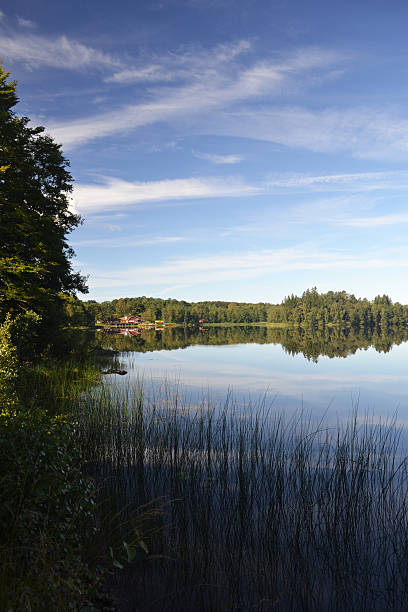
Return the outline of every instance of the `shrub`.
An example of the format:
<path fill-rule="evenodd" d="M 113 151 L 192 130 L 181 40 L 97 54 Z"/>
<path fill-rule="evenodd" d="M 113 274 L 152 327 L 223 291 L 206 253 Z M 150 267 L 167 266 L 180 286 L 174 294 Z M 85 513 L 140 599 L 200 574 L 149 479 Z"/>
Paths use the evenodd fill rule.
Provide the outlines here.
<path fill-rule="evenodd" d="M 83 475 L 81 454 L 75 441 L 75 424 L 66 417 L 53 417 L 37 409 L 26 410 L 22 409 L 17 411 L 3 410 L 0 419 L 0 610 L 61 610 L 76 609 L 87 602 L 97 586 L 99 574 L 89 570 L 84 554 L 89 539 L 93 537 L 94 489 L 92 480 Z"/>

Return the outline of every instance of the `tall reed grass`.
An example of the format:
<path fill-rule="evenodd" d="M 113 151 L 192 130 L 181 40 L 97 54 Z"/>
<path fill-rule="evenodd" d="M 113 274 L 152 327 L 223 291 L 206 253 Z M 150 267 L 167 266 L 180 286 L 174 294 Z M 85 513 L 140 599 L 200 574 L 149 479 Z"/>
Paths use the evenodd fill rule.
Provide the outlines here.
<path fill-rule="evenodd" d="M 408 589 L 408 468 L 400 431 L 394 420 L 378 424 L 353 412 L 347 422 L 330 428 L 301 413 L 291 419 L 264 404 L 239 410 L 230 396 L 223 406 L 214 406 L 207 399 L 192 408 L 179 388 L 166 384 L 149 391 L 141 380 L 136 386 L 106 384 L 93 388 L 78 400 L 79 430 L 89 469 L 99 485 L 99 519 L 102 530 L 110 529 L 111 555 L 122 568 L 112 580 L 123 611 L 260 610 L 325 610 L 406 610 Z M 131 550 L 130 563 L 122 563 L 120 558 Z"/>

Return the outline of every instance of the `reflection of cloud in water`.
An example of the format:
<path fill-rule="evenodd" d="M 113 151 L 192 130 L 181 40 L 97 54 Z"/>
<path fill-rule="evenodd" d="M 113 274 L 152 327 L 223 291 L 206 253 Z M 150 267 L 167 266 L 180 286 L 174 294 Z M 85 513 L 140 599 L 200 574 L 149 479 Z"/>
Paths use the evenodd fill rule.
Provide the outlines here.
<path fill-rule="evenodd" d="M 218 385 L 244 387 L 258 390 L 262 390 L 268 387 L 275 387 L 281 391 L 293 391 L 294 387 L 304 391 L 306 387 L 311 390 L 320 390 L 326 386 L 332 389 L 344 389 L 346 385 L 359 386 L 366 384 L 374 385 L 393 384 L 408 384 L 408 375 L 404 376 L 388 374 L 381 375 L 375 374 L 363 374 L 356 371 L 355 375 L 311 373 L 300 374 L 300 373 L 260 371 L 258 367 L 244 366 L 236 364 L 211 365 L 206 363 L 199 364 L 179 359 L 173 367 L 170 363 L 165 363 L 161 360 L 147 365 L 145 361 L 141 370 L 147 374 L 152 374 L 161 378 L 166 378 L 177 375 L 184 382 L 196 385 L 207 383 Z"/>
<path fill-rule="evenodd" d="M 404 350 L 397 360 L 396 353 L 384 355 L 368 350 L 360 353 L 358 360 L 354 354 L 352 361 L 336 359 L 313 363 L 284 354 L 279 347 L 252 344 L 248 345 L 213 346 L 194 346 L 187 349 L 122 355 L 122 363 L 129 372 L 128 383 L 139 375 L 149 384 L 155 385 L 166 379 L 169 383 L 180 383 L 185 391 L 200 393 L 208 389 L 220 400 L 232 388 L 235 398 L 259 397 L 266 394 L 271 399 L 275 398 L 274 406 L 286 409 L 303 407 L 318 413 L 327 410 L 333 414 L 349 412 L 357 403 L 361 410 L 370 410 L 378 414 L 390 414 L 398 410 L 401 415 L 408 414 L 408 378 L 401 364 Z"/>

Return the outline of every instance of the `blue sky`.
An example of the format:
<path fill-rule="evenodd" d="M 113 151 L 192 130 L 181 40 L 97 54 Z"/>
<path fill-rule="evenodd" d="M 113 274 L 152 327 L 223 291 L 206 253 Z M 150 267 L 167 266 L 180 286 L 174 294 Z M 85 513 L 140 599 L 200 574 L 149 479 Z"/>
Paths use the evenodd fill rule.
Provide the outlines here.
<path fill-rule="evenodd" d="M 198 301 L 207 299 L 280 302 L 285 295 L 315 286 L 321 291 L 344 289 L 364 298 L 387 292 L 393 300 L 408 303 L 408 203 L 408 86 L 407 41 L 408 3 L 401 1 L 342 2 L 265 0 L 139 0 L 135 2 L 17 0 L 2 2 L 0 20 L 0 58 L 19 84 L 18 114 L 27 115 L 63 145 L 75 182 L 72 206 L 84 217 L 84 224 L 70 235 L 76 253 L 75 266 L 89 276 L 90 298 L 99 300 L 142 295 Z"/>

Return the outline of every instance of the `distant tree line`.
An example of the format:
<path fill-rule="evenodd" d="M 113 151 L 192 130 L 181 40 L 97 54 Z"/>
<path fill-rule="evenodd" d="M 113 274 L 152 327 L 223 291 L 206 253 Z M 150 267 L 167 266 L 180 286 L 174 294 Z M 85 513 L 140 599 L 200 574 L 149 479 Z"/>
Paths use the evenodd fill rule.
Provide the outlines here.
<path fill-rule="evenodd" d="M 316 288 L 304 292 L 301 297 L 292 295 L 286 298 L 278 308 L 277 320 L 288 322 L 314 328 L 323 328 L 329 325 L 333 325 L 343 328 L 352 327 L 357 329 L 361 327 L 372 328 L 376 326 L 393 327 L 403 327 L 408 326 L 408 307 L 397 302 L 393 303 L 387 295 L 377 295 L 373 301 L 365 299 L 357 299 L 353 294 L 349 294 L 345 291 L 337 292 L 330 291 L 324 294 L 319 294 Z"/>
<path fill-rule="evenodd" d="M 408 327 L 408 306 L 393 302 L 387 295 L 377 296 L 373 301 L 357 298 L 346 291 L 319 293 L 315 287 L 306 291 L 300 296 L 290 295 L 279 304 L 218 301 L 205 301 L 192 303 L 181 300 L 141 297 L 115 299 L 111 301 L 97 302 L 93 300 L 82 302 L 71 296 L 66 299 L 66 314 L 72 325 L 91 325 L 110 318 L 131 315 L 140 315 L 146 320 L 152 321 L 159 319 L 169 323 L 181 324 L 186 326 L 198 325 L 200 320 L 209 323 L 278 323 L 317 329 L 335 326 L 343 329 L 352 328 L 356 329 L 382 327 Z"/>

